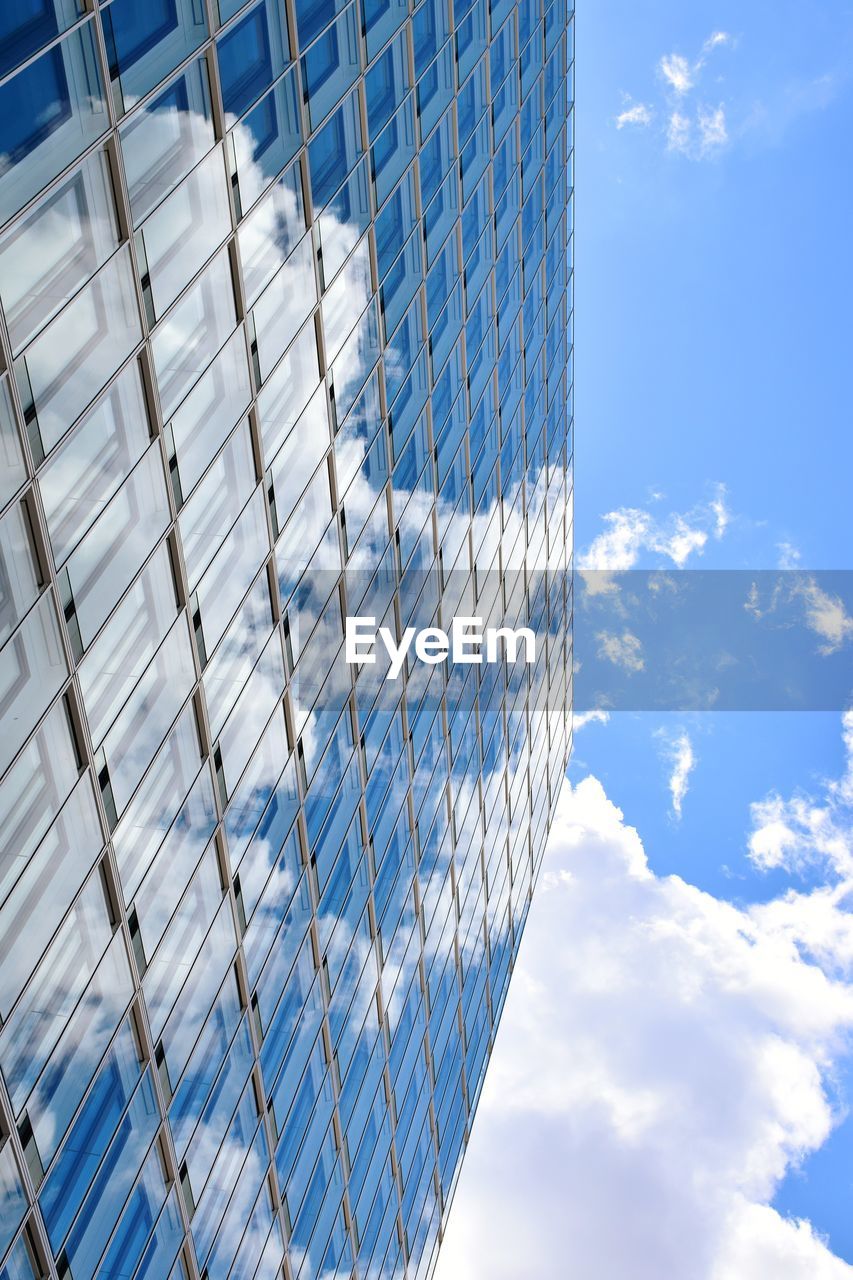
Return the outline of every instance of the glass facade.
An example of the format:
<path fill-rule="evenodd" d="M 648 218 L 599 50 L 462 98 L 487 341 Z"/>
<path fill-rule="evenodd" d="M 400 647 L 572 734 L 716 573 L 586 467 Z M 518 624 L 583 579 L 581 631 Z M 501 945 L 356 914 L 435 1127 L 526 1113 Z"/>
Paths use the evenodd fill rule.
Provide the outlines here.
<path fill-rule="evenodd" d="M 0 20 L 0 1280 L 315 1280 L 421 1280 L 433 1267 L 569 752 L 571 683 L 571 276 L 573 17 L 569 0 L 15 0 Z M 346 617 L 367 614 L 397 633 L 475 614 L 534 628 L 540 640 L 535 664 L 407 664 L 400 678 L 342 662 Z"/>

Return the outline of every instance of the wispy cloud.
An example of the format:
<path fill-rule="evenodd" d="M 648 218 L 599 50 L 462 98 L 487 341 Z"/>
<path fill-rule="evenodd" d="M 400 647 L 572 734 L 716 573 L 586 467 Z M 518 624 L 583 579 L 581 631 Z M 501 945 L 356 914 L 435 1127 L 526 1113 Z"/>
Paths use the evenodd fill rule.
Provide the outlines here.
<path fill-rule="evenodd" d="M 693 86 L 695 70 L 684 56 L 673 53 L 663 56 L 658 65 L 659 72 L 668 86 L 679 96 L 688 93 Z"/>
<path fill-rule="evenodd" d="M 628 630 L 624 630 L 621 634 L 605 631 L 597 633 L 598 657 L 609 662 L 631 674 L 644 670 L 645 662 L 642 653 L 642 646 L 639 638 Z"/>
<path fill-rule="evenodd" d="M 847 710 L 842 719 L 842 731 L 845 748 L 845 766 L 841 777 L 822 782 L 817 794 L 801 790 L 786 798 L 775 791 L 751 805 L 752 830 L 748 842 L 749 857 L 754 864 L 764 870 L 783 868 L 789 871 L 800 871 L 809 865 L 822 864 L 836 876 L 846 891 L 853 890 L 853 710 Z"/>
<path fill-rule="evenodd" d="M 797 580 L 794 591 L 804 603 L 806 624 L 820 639 L 819 652 L 826 656 L 839 651 L 853 636 L 853 620 L 847 612 L 845 605 L 839 596 L 830 594 L 810 575 Z"/>
<path fill-rule="evenodd" d="M 724 106 L 720 105 L 713 110 L 701 106 L 698 111 L 698 124 L 700 153 L 705 154 L 728 143 L 728 136 Z"/>
<path fill-rule="evenodd" d="M 607 513 L 602 517 L 605 528 L 578 558 L 581 570 L 620 572 L 635 567 L 644 552 L 671 562 L 679 569 L 684 567 L 692 556 L 702 553 L 710 537 L 723 538 L 732 518 L 727 506 L 725 485 L 718 484 L 710 501 L 702 503 L 685 513 L 673 513 L 662 519 L 641 508 L 621 508 Z"/>
<path fill-rule="evenodd" d="M 683 803 L 688 790 L 689 778 L 696 765 L 696 758 L 690 737 L 686 731 L 682 731 L 675 736 L 664 733 L 660 734 L 664 744 L 664 757 L 671 767 L 668 783 L 672 801 L 673 816 L 679 821 L 682 816 Z"/>
<path fill-rule="evenodd" d="M 651 124 L 654 114 L 652 108 L 644 103 L 638 103 L 626 108 L 615 117 L 615 123 L 618 130 L 628 126 L 636 126 L 645 127 Z"/>
<path fill-rule="evenodd" d="M 662 114 L 664 118 L 662 133 L 667 151 L 695 160 L 707 159 L 721 152 L 730 139 L 725 102 L 712 107 L 702 100 L 696 101 L 696 93 L 706 64 L 717 49 L 734 44 L 733 37 L 726 31 L 716 30 L 705 39 L 697 56 L 693 60 L 678 51 L 662 55 L 657 64 L 657 77 L 663 88 Z M 615 118 L 616 128 L 621 129 L 630 124 L 650 125 L 658 112 L 652 104 L 644 103 L 626 106 Z M 631 98 L 625 95 L 626 104 L 631 104 Z"/>
<path fill-rule="evenodd" d="M 775 582 L 767 605 L 763 604 L 757 582 L 752 582 L 743 608 L 759 622 L 786 606 L 795 603 L 802 605 L 804 624 L 819 638 L 818 652 L 823 656 L 830 656 L 840 651 L 849 641 L 853 641 L 853 617 L 848 613 L 844 600 L 821 585 L 813 574 L 795 572 L 788 575 L 780 574 Z"/>
<path fill-rule="evenodd" d="M 715 31 L 706 39 L 703 45 L 703 54 L 707 55 L 708 53 L 722 45 L 730 45 L 732 42 L 732 36 L 728 33 L 724 31 Z"/>
<path fill-rule="evenodd" d="M 594 709 L 589 711 L 580 713 L 573 713 L 572 723 L 574 732 L 577 733 L 591 723 L 609 724 L 610 716 L 609 712 L 599 709 Z"/>
<path fill-rule="evenodd" d="M 778 558 L 778 567 L 781 569 L 794 569 L 798 567 L 801 561 L 801 552 L 791 541 L 783 540 L 777 544 Z"/>

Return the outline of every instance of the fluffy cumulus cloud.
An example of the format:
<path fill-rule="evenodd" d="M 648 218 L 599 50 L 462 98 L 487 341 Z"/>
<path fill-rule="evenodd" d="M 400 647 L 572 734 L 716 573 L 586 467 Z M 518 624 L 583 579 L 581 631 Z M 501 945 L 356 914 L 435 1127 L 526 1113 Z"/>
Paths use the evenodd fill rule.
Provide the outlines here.
<path fill-rule="evenodd" d="M 753 862 L 762 869 L 782 868 L 797 872 L 814 865 L 823 866 L 841 890 L 853 891 L 853 709 L 843 715 L 842 726 L 846 757 L 845 770 L 840 778 L 826 781 L 819 796 L 802 791 L 785 798 L 776 791 L 751 806 L 753 828 L 749 840 L 749 854 Z"/>
<path fill-rule="evenodd" d="M 834 1065 L 848 1050 L 853 1020 L 853 989 L 834 965 L 823 965 L 807 945 L 812 932 L 845 946 L 839 904 L 814 893 L 741 910 L 675 877 L 658 877 L 649 868 L 642 841 L 592 776 L 573 787 L 566 784 L 491 1066 L 438 1268 L 437 1280 L 565 1280 L 566 1275 L 609 1280 L 852 1280 L 853 1268 L 835 1256 L 807 1221 L 787 1219 L 772 1207 L 774 1193 L 787 1171 L 825 1141 L 837 1117 L 830 1092 Z"/>
<path fill-rule="evenodd" d="M 693 555 L 702 553 L 711 537 L 719 540 L 725 533 L 732 517 L 727 509 L 725 486 L 718 484 L 710 501 L 699 505 L 685 513 L 674 513 L 662 520 L 639 508 L 621 508 L 603 515 L 604 529 L 580 556 L 580 569 L 588 571 L 625 571 L 636 567 L 644 553 L 653 557 L 658 564 L 663 559 L 682 569 Z"/>

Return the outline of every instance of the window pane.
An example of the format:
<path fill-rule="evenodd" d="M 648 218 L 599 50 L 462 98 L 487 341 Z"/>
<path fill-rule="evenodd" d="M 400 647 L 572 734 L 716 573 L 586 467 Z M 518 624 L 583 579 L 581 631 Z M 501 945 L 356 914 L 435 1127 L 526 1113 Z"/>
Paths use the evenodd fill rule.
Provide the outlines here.
<path fill-rule="evenodd" d="M 152 333 L 151 344 L 163 416 L 167 420 L 195 382 L 205 370 L 236 324 L 236 312 L 230 267 L 227 252 L 221 252 L 208 266 L 164 322 Z"/>
<path fill-rule="evenodd" d="M 185 497 L 192 491 L 206 467 L 242 414 L 248 409 L 251 393 L 244 329 L 239 327 L 177 411 L 171 423 L 171 429 L 182 493 Z"/>
<path fill-rule="evenodd" d="M 264 287 L 284 262 L 305 229 L 305 218 L 299 165 L 293 165 L 243 222 L 237 234 L 247 305 L 252 305 Z"/>
<path fill-rule="evenodd" d="M 8 377 L 4 376 L 0 378 L 0 504 L 4 504 L 26 480 L 26 469 L 19 437 L 14 417 Z"/>
<path fill-rule="evenodd" d="M 119 133 L 134 226 L 138 224 L 215 144 L 206 60 L 198 58 L 166 89 L 128 119 Z"/>
<path fill-rule="evenodd" d="M 261 96 L 283 70 L 290 56 L 284 9 L 278 0 L 262 0 L 217 40 L 217 51 L 224 109 L 228 115 L 237 118 Z"/>
<path fill-rule="evenodd" d="M 90 22 L 75 31 L 0 87 L 0 153 L 4 158 L 3 172 L 0 176 L 0 224 L 11 217 L 109 127 L 109 122 L 92 26 Z"/>
<path fill-rule="evenodd" d="M 315 129 L 329 112 L 341 99 L 354 82 L 360 71 L 357 8 L 353 3 L 311 46 L 302 58 L 303 78 L 308 104 L 310 127 Z"/>
<path fill-rule="evenodd" d="M 0 1017 L 6 1018 L 38 963 L 49 940 L 95 862 L 103 846 L 103 839 L 95 805 L 90 775 L 86 774 L 80 781 L 26 867 L 0 913 Z"/>
<path fill-rule="evenodd" d="M 159 447 L 155 442 L 119 491 L 110 502 L 67 562 L 67 569 L 84 649 L 89 644 L 167 526 L 170 517 Z"/>
<path fill-rule="evenodd" d="M 309 233 L 303 240 L 261 295 L 254 307 L 252 315 L 256 337 L 261 378 L 265 380 L 308 316 L 316 300 L 316 284 L 312 239 Z"/>
<path fill-rule="evenodd" d="M 297 152 L 302 140 L 301 118 L 297 96 L 295 68 L 291 68 L 276 85 L 242 120 L 228 136 L 233 171 L 238 179 L 237 192 L 240 212 L 248 210 Z"/>
<path fill-rule="evenodd" d="M 174 583 L 167 546 L 163 544 L 158 548 L 79 665 L 78 674 L 93 746 L 96 750 L 119 709 L 124 703 L 174 621 L 177 610 Z"/>
<path fill-rule="evenodd" d="M 143 241 L 155 316 L 160 317 L 191 278 L 204 264 L 232 229 L 221 150 L 217 149 L 191 173 L 183 183 L 146 221 L 138 234 Z"/>
<path fill-rule="evenodd" d="M 28 1203 L 21 1178 L 15 1161 L 12 1143 L 8 1139 L 0 1154 L 0 1255 L 5 1251 L 23 1219 L 28 1207 Z"/>
<path fill-rule="evenodd" d="M 97 394 L 140 340 L 141 330 L 129 251 L 125 245 L 26 350 L 16 363 L 16 374 L 22 394 L 28 381 L 36 419 L 35 424 L 43 453 L 48 453 Z"/>
<path fill-rule="evenodd" d="M 67 671 L 57 620 L 50 595 L 44 594 L 14 635 L 0 651 L 0 714 L 5 729 L 0 739 L 0 773 L 7 768 L 64 681 Z"/>
<path fill-rule="evenodd" d="M 205 7 L 199 0 L 147 0 L 143 6 L 136 0 L 114 0 L 103 12 L 104 34 L 107 45 L 114 98 L 119 114 L 129 108 L 153 88 L 198 47 L 207 34 Z"/>
<path fill-rule="evenodd" d="M 138 365 L 133 361 L 119 376 L 104 398 L 81 421 L 73 432 L 53 453 L 39 474 L 38 481 L 56 565 L 60 567 L 150 444 L 150 432 Z"/>
<path fill-rule="evenodd" d="M 317 219 L 321 245 L 321 262 L 324 284 L 329 285 L 363 232 L 368 226 L 371 210 L 367 161 L 362 160 L 352 174 Z"/>
<path fill-rule="evenodd" d="M 0 247 L 0 290 L 14 352 L 18 351 L 44 326 L 111 255 L 119 242 L 112 185 L 105 153 L 99 150 L 93 154 L 3 237 Z"/>
<path fill-rule="evenodd" d="M 341 185 L 363 152 L 361 137 L 361 128 L 357 97 L 354 93 L 337 111 L 311 142 L 308 149 L 313 199 L 317 208 L 325 204 Z"/>

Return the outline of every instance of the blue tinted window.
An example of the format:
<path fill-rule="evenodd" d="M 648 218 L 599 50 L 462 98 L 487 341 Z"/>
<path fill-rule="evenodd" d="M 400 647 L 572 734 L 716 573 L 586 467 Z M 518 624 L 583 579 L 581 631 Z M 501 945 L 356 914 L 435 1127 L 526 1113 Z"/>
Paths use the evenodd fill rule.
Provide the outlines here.
<path fill-rule="evenodd" d="M 69 164 L 109 126 L 95 48 L 92 24 L 88 22 L 0 87 L 0 152 L 5 158 L 4 170 L 0 179 L 0 223 L 12 216 L 45 184 Z"/>
<path fill-rule="evenodd" d="M 6 5 L 0 11 L 0 75 L 4 75 L 73 24 L 84 12 L 82 0 L 20 0 Z"/>
<path fill-rule="evenodd" d="M 309 163 L 314 204 L 320 207 L 327 202 L 343 182 L 363 152 L 357 97 L 353 94 L 336 112 L 309 145 Z"/>
<path fill-rule="evenodd" d="M 217 40 L 217 49 L 223 105 L 226 112 L 237 118 L 261 96 L 282 71 L 289 58 L 289 45 L 283 6 L 275 0 L 263 0 Z"/>
<path fill-rule="evenodd" d="M 387 48 L 365 77 L 365 87 L 369 136 L 373 141 L 400 104 L 409 86 L 408 65 L 404 32 Z"/>
<path fill-rule="evenodd" d="M 414 46 L 415 74 L 419 79 L 450 33 L 446 0 L 426 0 L 414 11 L 412 23 Z"/>
<path fill-rule="evenodd" d="M 192 0 L 149 0 L 142 6 L 135 0 L 114 0 L 108 7 L 102 11 L 110 74 L 120 106 L 125 110 L 163 79 L 199 45 L 208 33 L 203 7 Z"/>
<path fill-rule="evenodd" d="M 11 1141 L 7 1140 L 4 1147 L 0 1151 L 0 1206 L 2 1210 L 0 1217 L 0 1256 L 4 1252 L 22 1221 L 28 1206 L 23 1184 L 15 1159 Z"/>
<path fill-rule="evenodd" d="M 364 22 L 366 34 L 368 59 L 372 59 L 403 21 L 409 12 L 406 0 L 364 0 L 363 4 Z"/>
<path fill-rule="evenodd" d="M 345 6 L 346 0 L 296 0 L 296 9 L 298 33 L 300 46 L 304 48 L 324 29 Z"/>
<path fill-rule="evenodd" d="M 440 54 L 418 81 L 417 89 L 418 109 L 421 125 L 421 134 L 424 138 L 432 129 L 450 102 L 454 89 L 454 72 L 452 43 L 448 41 Z"/>
<path fill-rule="evenodd" d="M 291 68 L 260 102 L 246 115 L 232 134 L 237 173 L 239 202 L 238 213 L 246 212 L 269 186 L 295 154 L 302 141 L 301 122 L 297 94 L 295 68 Z"/>
<path fill-rule="evenodd" d="M 425 205 L 431 201 L 448 171 L 455 155 L 451 114 L 448 112 L 421 150 L 420 167 L 422 199 Z"/>
<path fill-rule="evenodd" d="M 411 94 L 379 137 L 372 149 L 373 169 L 377 206 L 383 203 L 415 155 L 415 128 L 413 99 Z"/>
<path fill-rule="evenodd" d="M 71 1130 L 60 1155 L 42 1188 L 39 1201 L 51 1243 L 57 1250 L 104 1154 L 139 1078 L 141 1070 L 137 1047 L 129 1023 L 124 1022 L 100 1069 L 90 1092 Z"/>
<path fill-rule="evenodd" d="M 375 225 L 378 270 L 380 278 L 384 276 L 391 263 L 396 257 L 401 246 L 414 228 L 416 223 L 414 180 L 413 173 L 409 170 L 406 177 L 388 201 L 383 210 L 376 218 Z"/>
<path fill-rule="evenodd" d="M 420 282 L 423 272 L 420 241 L 419 237 L 413 234 L 403 251 L 389 270 L 380 290 L 386 334 L 390 334 L 396 327 Z"/>
<path fill-rule="evenodd" d="M 359 73 L 360 64 L 356 6 L 354 2 L 314 43 L 302 58 L 303 78 L 307 98 L 311 127 L 315 128 L 351 87 Z"/>

